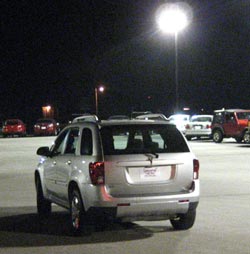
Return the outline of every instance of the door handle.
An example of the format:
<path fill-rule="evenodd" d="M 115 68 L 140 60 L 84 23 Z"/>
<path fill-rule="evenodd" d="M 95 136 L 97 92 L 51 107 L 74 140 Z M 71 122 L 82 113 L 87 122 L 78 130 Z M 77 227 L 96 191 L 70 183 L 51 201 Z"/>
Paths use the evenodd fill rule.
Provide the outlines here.
<path fill-rule="evenodd" d="M 68 165 L 71 165 L 72 161 L 71 163 L 71 160 L 69 160 L 65 163 Z"/>

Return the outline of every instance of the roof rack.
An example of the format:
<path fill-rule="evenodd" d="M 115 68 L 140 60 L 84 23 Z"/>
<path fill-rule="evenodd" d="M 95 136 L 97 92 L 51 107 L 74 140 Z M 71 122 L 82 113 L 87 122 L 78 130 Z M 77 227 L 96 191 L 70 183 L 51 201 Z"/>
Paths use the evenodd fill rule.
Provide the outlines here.
<path fill-rule="evenodd" d="M 77 117 L 73 119 L 72 123 L 87 122 L 99 122 L 99 118 L 95 115 L 84 115 Z"/>

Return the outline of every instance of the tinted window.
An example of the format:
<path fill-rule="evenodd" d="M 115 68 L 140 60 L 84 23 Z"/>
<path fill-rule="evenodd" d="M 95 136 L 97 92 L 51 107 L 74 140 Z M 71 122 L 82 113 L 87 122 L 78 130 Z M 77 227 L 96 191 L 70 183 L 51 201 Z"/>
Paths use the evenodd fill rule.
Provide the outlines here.
<path fill-rule="evenodd" d="M 18 120 L 9 120 L 7 121 L 6 121 L 5 125 L 18 125 Z M 21 123 L 20 122 L 20 124 L 21 124 Z"/>
<path fill-rule="evenodd" d="M 79 135 L 79 129 L 77 128 L 72 128 L 69 133 L 67 137 L 65 152 L 67 154 L 75 154 L 75 152 L 77 147 Z"/>
<path fill-rule="evenodd" d="M 213 120 L 213 124 L 214 123 L 222 124 L 223 122 L 223 115 L 220 113 L 219 113 L 215 115 Z"/>
<path fill-rule="evenodd" d="M 54 123 L 54 121 L 50 119 L 40 119 L 36 122 L 39 123 L 46 123 L 51 124 L 49 123 Z"/>
<path fill-rule="evenodd" d="M 183 137 L 180 133 L 174 126 L 168 125 L 125 125 L 121 126 L 117 125 L 118 126 L 106 126 L 101 129 L 101 134 L 104 153 L 105 155 L 120 154 L 131 154 L 154 153 L 170 153 L 185 152 L 189 152 L 188 147 Z"/>
<path fill-rule="evenodd" d="M 92 155 L 93 151 L 93 144 L 92 131 L 90 129 L 86 128 L 85 129 L 84 128 L 82 132 L 81 147 L 81 155 Z"/>
<path fill-rule="evenodd" d="M 212 118 L 210 117 L 193 117 L 191 120 L 191 122 L 211 122 L 212 120 Z"/>
<path fill-rule="evenodd" d="M 249 119 L 250 121 L 250 112 L 241 112 L 237 113 L 238 120 L 239 119 Z"/>
<path fill-rule="evenodd" d="M 66 136 L 69 130 L 68 129 L 66 130 L 59 135 L 51 149 L 52 151 L 53 156 L 62 154 L 64 150 L 65 144 L 65 142 Z"/>

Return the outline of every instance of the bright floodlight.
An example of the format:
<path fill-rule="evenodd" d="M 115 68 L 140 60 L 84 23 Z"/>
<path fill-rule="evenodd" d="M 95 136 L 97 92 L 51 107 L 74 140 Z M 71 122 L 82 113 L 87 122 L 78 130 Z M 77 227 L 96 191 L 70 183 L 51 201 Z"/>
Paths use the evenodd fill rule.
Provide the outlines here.
<path fill-rule="evenodd" d="M 169 33 L 177 33 L 183 29 L 188 25 L 188 16 L 183 7 L 177 4 L 166 4 L 158 11 L 157 20 L 158 25 L 160 29 L 164 32 Z"/>
<path fill-rule="evenodd" d="M 100 86 L 98 90 L 101 92 L 104 92 L 104 87 L 102 86 Z"/>

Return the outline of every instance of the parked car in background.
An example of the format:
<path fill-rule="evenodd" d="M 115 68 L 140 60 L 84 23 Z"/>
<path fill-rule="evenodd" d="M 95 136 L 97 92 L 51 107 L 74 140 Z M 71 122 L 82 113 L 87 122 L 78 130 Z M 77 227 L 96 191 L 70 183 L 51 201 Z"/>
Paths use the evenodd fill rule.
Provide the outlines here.
<path fill-rule="evenodd" d="M 14 135 L 21 136 L 26 136 L 26 126 L 23 122 L 22 120 L 18 119 L 9 119 L 5 121 L 2 128 L 2 133 L 3 137 L 12 136 L 16 136 Z"/>
<path fill-rule="evenodd" d="M 129 120 L 130 118 L 126 115 L 113 115 L 109 117 L 108 120 Z"/>
<path fill-rule="evenodd" d="M 136 119 L 136 117 L 142 115 L 146 114 L 150 114 L 153 112 L 149 111 L 133 111 L 131 114 L 131 119 Z"/>
<path fill-rule="evenodd" d="M 188 124 L 190 117 L 190 115 L 186 114 L 173 114 L 175 115 L 171 115 L 168 119 L 171 123 L 174 123 L 179 130 L 184 134 L 185 134 L 186 130 L 186 125 Z"/>
<path fill-rule="evenodd" d="M 244 140 L 248 140 L 249 137 L 248 134 L 250 123 L 249 125 L 250 117 L 250 110 L 240 109 L 223 109 L 221 110 L 215 110 L 214 112 L 214 116 L 212 124 L 212 133 L 213 141 L 217 143 L 221 143 L 223 140 L 223 138 L 233 138 L 239 143 L 243 141 Z"/>
<path fill-rule="evenodd" d="M 78 233 L 85 227 L 89 220 L 101 218 L 118 219 L 124 222 L 139 220 L 169 220 L 174 228 L 180 230 L 186 230 L 192 227 L 195 221 L 197 207 L 199 200 L 199 162 L 191 150 L 185 139 L 175 125 L 161 121 L 132 120 L 110 121 L 106 120 L 100 122 L 86 121 L 74 123 L 68 126 L 59 134 L 51 148 L 47 147 L 40 147 L 36 153 L 42 157 L 35 171 L 35 183 L 37 195 L 37 208 L 40 218 L 47 217 L 51 212 L 51 204 L 55 203 L 70 210 L 70 224 L 74 233 Z"/>
<path fill-rule="evenodd" d="M 137 116 L 136 119 L 152 120 L 161 120 L 166 121 L 168 120 L 166 116 L 163 114 L 155 113 L 151 113 L 153 114 L 145 114 Z"/>
<path fill-rule="evenodd" d="M 187 123 L 186 128 L 185 135 L 187 139 L 187 140 L 191 140 L 193 138 L 202 138 L 200 137 L 212 138 L 212 131 L 211 127 L 213 118 L 213 115 L 195 115 L 191 117 L 189 123 Z"/>
<path fill-rule="evenodd" d="M 37 120 L 34 126 L 34 134 L 35 136 L 39 136 L 46 135 L 44 136 L 54 135 L 58 135 L 59 131 L 60 133 L 60 128 L 58 123 L 57 123 L 55 119 L 46 118 L 42 118 Z"/>
<path fill-rule="evenodd" d="M 248 127 L 246 129 L 244 136 L 244 141 L 246 144 L 250 144 L 250 119 L 248 122 Z"/>
<path fill-rule="evenodd" d="M 0 136 L 2 136 L 2 122 L 0 122 Z"/>

